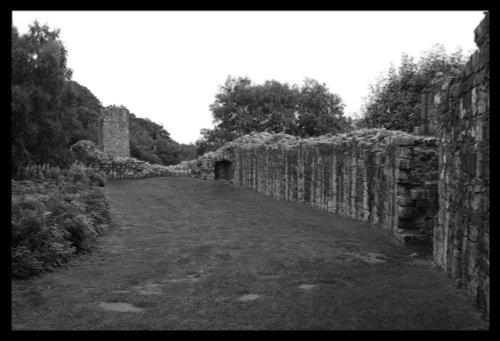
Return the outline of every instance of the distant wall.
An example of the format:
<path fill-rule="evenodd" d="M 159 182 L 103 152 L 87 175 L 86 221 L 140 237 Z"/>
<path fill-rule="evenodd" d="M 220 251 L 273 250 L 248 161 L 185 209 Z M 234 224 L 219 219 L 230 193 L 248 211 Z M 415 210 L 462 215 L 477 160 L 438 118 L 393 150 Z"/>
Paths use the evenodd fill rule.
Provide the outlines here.
<path fill-rule="evenodd" d="M 123 107 L 118 107 L 110 106 L 103 109 L 100 119 L 100 127 L 98 145 L 103 152 L 111 157 L 130 157 L 129 127 L 128 122 L 128 110 Z"/>
<path fill-rule="evenodd" d="M 78 161 L 97 170 L 102 171 L 107 178 L 141 178 L 173 175 L 166 166 L 153 164 L 130 157 L 113 157 L 101 151 L 92 141 L 82 140 L 71 146 L 71 149 L 74 153 Z"/>
<path fill-rule="evenodd" d="M 126 158 L 128 159 L 114 160 L 110 160 L 106 162 L 102 162 L 93 166 L 96 169 L 103 172 L 107 178 L 111 179 L 126 178 L 143 178 L 167 176 L 173 175 L 168 170 L 166 166 L 157 165 L 153 165 L 143 161 L 132 158 Z"/>
<path fill-rule="evenodd" d="M 448 271 L 457 279 L 457 283 L 477 298 L 478 303 L 489 312 L 489 180 L 489 24 L 489 15 L 487 15 L 475 31 L 475 40 L 479 49 L 473 54 L 461 76 L 451 79 L 445 79 L 432 95 L 438 103 L 438 116 L 440 145 L 439 152 L 439 211 L 438 220 L 434 232 L 434 261 Z"/>
<path fill-rule="evenodd" d="M 437 182 L 438 176 L 437 141 L 435 137 L 414 136 L 403 132 L 376 129 L 358 131 L 347 134 L 307 139 L 301 139 L 283 134 L 271 134 L 263 133 L 245 136 L 230 143 L 216 152 L 209 153 L 198 159 L 177 166 L 177 172 L 213 180 L 216 163 L 224 159 L 231 163 L 233 182 L 253 189 L 279 199 L 302 202 L 321 209 L 369 222 L 387 230 L 404 242 L 430 243 L 437 207 Z M 176 166 L 170 168 L 175 172 Z"/>

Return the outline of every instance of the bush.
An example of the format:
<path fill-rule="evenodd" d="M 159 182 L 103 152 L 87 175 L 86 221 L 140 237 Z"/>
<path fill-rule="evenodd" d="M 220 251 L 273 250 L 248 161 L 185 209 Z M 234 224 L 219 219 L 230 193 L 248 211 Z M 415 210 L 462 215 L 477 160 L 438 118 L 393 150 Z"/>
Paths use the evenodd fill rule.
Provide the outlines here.
<path fill-rule="evenodd" d="M 13 201 L 12 214 L 12 243 L 11 247 L 12 261 L 12 276 L 17 277 L 26 278 L 54 268 L 68 260 L 71 255 L 75 253 L 75 249 L 68 238 L 70 234 L 63 227 L 50 224 L 47 218 L 51 213 L 42 201 L 30 198 Z"/>
<path fill-rule="evenodd" d="M 109 203 L 101 186 L 105 185 L 105 180 L 99 173 L 92 169 L 78 164 L 74 164 L 67 169 L 62 170 L 45 165 L 31 166 L 26 167 L 17 173 L 22 177 L 32 177 L 32 180 L 12 180 L 12 240 L 11 245 L 12 267 L 12 276 L 16 278 L 27 278 L 53 269 L 62 265 L 78 253 L 89 251 L 96 236 L 106 231 L 110 223 Z"/>
<path fill-rule="evenodd" d="M 70 147 L 71 151 L 75 154 L 77 160 L 82 163 L 86 165 L 92 165 L 99 164 L 100 162 L 108 160 L 108 158 L 105 153 L 102 152 L 92 141 L 84 140 L 80 140 L 74 144 Z"/>
<path fill-rule="evenodd" d="M 100 187 L 104 187 L 107 183 L 107 181 L 104 175 L 100 172 L 92 168 L 88 168 L 86 171 L 86 175 L 88 176 L 90 182 L 94 185 L 96 185 Z"/>
<path fill-rule="evenodd" d="M 12 276 L 18 278 L 27 278 L 38 274 L 42 271 L 43 267 L 43 262 L 38 259 L 37 255 L 25 246 L 20 244 L 19 246 L 11 249 Z"/>
<path fill-rule="evenodd" d="M 88 186 L 89 184 L 103 187 L 107 184 L 106 179 L 102 172 L 78 162 L 76 162 L 64 169 L 57 167 L 52 167 L 47 164 L 42 164 L 38 165 L 30 164 L 24 167 L 19 167 L 13 175 L 13 179 L 18 180 L 40 180 L 44 181 L 68 184 L 69 183 Z"/>

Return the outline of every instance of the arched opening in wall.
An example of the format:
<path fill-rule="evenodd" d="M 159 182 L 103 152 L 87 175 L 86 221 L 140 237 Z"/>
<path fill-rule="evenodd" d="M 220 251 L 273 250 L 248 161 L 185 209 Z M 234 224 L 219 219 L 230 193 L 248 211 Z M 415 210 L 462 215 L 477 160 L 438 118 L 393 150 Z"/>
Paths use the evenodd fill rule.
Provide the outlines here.
<path fill-rule="evenodd" d="M 231 161 L 223 160 L 215 163 L 214 168 L 215 181 L 216 180 L 222 179 L 227 180 L 231 180 L 233 176 L 233 169 Z"/>

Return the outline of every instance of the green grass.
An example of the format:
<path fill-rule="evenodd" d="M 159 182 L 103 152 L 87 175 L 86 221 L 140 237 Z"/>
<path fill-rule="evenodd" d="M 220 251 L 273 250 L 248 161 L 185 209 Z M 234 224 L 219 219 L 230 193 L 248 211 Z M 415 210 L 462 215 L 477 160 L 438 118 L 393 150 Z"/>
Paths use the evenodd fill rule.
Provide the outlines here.
<path fill-rule="evenodd" d="M 421 259 L 431 259 L 428 250 L 405 247 L 384 232 L 370 225 L 317 210 L 302 204 L 276 200 L 248 189 L 225 183 L 180 177 L 138 180 L 115 180 L 108 183 L 114 222 L 118 227 L 98 239 L 94 252 L 70 263 L 66 268 L 30 280 L 12 281 L 12 321 L 14 329 L 100 329 L 104 330 L 235 329 L 422 330 L 448 330 L 487 329 L 487 323 L 469 298 L 462 295 L 445 273 L 431 265 L 412 265 L 411 253 L 418 252 Z M 100 302 L 124 302 L 146 310 L 140 313 L 106 311 L 98 307 Z M 369 264 L 362 257 L 367 251 L 383 254 L 387 263 Z M 241 303 L 237 298 L 247 294 L 258 294 L 259 299 Z M 309 290 L 299 289 L 302 284 L 316 285 Z"/>

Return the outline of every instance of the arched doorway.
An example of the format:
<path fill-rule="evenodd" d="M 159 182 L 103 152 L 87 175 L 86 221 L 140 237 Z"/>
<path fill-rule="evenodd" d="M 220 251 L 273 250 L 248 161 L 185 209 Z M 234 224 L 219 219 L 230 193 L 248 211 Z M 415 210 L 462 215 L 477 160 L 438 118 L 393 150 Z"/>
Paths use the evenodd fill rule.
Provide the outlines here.
<path fill-rule="evenodd" d="M 215 162 L 214 169 L 215 180 L 222 179 L 227 180 L 231 180 L 233 176 L 232 162 L 225 160 Z"/>

